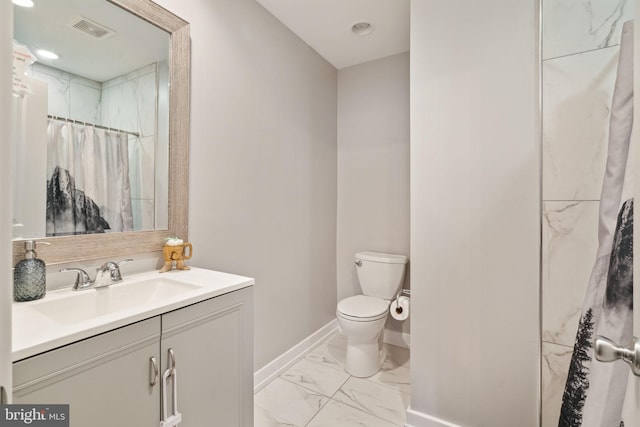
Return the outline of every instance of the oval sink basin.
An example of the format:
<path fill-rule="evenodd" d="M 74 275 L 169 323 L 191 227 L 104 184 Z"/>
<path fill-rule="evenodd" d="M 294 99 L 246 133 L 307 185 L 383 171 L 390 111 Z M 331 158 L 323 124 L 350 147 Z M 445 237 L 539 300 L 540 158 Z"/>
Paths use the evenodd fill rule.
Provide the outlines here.
<path fill-rule="evenodd" d="M 99 288 L 76 291 L 64 298 L 53 299 L 49 300 L 44 299 L 41 304 L 33 304 L 33 310 L 45 316 L 51 321 L 63 324 L 76 323 L 102 316 L 110 315 L 142 306 L 161 304 L 181 295 L 202 287 L 195 284 L 160 277 L 131 283 L 121 283 Z"/>

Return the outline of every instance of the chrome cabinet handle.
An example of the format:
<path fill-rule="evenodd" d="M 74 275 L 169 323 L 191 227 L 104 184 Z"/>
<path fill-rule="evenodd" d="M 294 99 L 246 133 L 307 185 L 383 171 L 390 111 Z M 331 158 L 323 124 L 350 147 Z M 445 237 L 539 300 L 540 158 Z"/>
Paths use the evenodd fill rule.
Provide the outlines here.
<path fill-rule="evenodd" d="M 620 346 L 608 338 L 601 336 L 596 336 L 594 343 L 595 358 L 601 362 L 612 362 L 618 360 L 622 360 L 629 364 L 633 375 L 640 376 L 640 341 L 638 338 L 634 337 L 630 346 L 628 347 Z"/>
<path fill-rule="evenodd" d="M 168 348 L 169 366 L 164 372 L 162 377 L 161 396 L 162 394 L 161 411 L 162 419 L 160 425 L 161 426 L 169 427 L 176 426 L 182 421 L 182 414 L 178 411 L 177 398 L 178 391 L 177 384 L 177 376 L 175 356 L 172 348 Z M 171 405 L 172 407 L 170 412 L 167 402 L 167 397 L 171 389 L 172 395 Z M 167 387 L 168 386 L 169 378 L 171 378 L 172 387 L 169 391 Z"/>
<path fill-rule="evenodd" d="M 174 352 L 172 348 L 170 348 L 168 349 L 169 361 L 169 372 L 170 370 L 169 376 L 173 375 L 174 371 L 175 373 L 175 368 L 176 364 Z"/>
<path fill-rule="evenodd" d="M 150 369 L 149 373 L 150 377 L 150 386 L 155 386 L 158 382 L 159 374 L 159 370 L 157 365 L 156 358 L 153 356 L 149 358 L 150 365 Z"/>

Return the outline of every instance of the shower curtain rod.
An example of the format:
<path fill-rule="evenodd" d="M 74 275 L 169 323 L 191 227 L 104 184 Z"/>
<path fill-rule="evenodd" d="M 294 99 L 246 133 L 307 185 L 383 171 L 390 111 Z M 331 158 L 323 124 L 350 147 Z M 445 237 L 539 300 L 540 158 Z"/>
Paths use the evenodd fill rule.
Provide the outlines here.
<path fill-rule="evenodd" d="M 78 124 L 82 124 L 86 126 L 92 126 L 96 128 L 124 133 L 138 137 L 140 136 L 139 133 L 113 128 L 86 122 L 76 120 L 57 116 L 52 115 L 48 115 L 48 118 L 55 120 L 64 121 Z"/>

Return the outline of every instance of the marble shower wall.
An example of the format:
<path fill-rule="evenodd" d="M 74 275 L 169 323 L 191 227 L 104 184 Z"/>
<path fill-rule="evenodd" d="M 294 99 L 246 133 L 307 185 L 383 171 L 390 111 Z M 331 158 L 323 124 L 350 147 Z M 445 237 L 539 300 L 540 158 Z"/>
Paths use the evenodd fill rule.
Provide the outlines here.
<path fill-rule="evenodd" d="M 150 65 L 113 79 L 103 82 L 102 97 L 102 119 L 106 126 L 137 132 L 139 137 L 129 137 L 129 150 L 131 195 L 135 230 L 145 230 L 154 229 L 155 219 L 155 176 L 158 104 L 158 63 Z"/>
<path fill-rule="evenodd" d="M 156 222 L 155 199 L 164 199 L 166 204 L 166 188 L 158 190 L 156 184 L 156 147 L 161 143 L 166 150 L 168 146 L 168 132 L 163 132 L 160 128 L 160 142 L 157 134 L 159 84 L 161 67 L 167 68 L 166 64 L 152 64 L 122 76 L 100 83 L 35 62 L 32 69 L 32 76 L 47 83 L 48 87 L 49 114 L 57 116 L 138 133 L 140 137 L 129 137 L 129 153 L 132 205 L 134 213 L 134 229 L 139 230 L 153 229 Z"/>
<path fill-rule="evenodd" d="M 598 207 L 606 157 L 609 113 L 615 77 L 622 24 L 632 18 L 632 3 L 628 0 L 543 0 L 542 57 L 543 177 L 542 374 L 542 427 L 557 427 L 563 392 L 582 306 L 597 247 L 597 229 Z"/>
<path fill-rule="evenodd" d="M 48 87 L 48 111 L 50 115 L 98 124 L 102 125 L 101 110 L 102 83 L 91 80 L 35 62 L 32 67 L 32 76 L 37 79 L 46 82 Z"/>

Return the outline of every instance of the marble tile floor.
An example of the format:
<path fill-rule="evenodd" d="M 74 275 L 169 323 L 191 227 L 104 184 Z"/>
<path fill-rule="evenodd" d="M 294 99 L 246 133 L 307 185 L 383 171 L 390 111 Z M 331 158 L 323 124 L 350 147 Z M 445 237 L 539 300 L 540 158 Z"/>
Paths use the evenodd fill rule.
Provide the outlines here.
<path fill-rule="evenodd" d="M 346 339 L 336 333 L 255 394 L 254 405 L 254 427 L 294 426 L 299 427 L 395 427 L 404 426 L 406 409 L 409 404 L 409 350 L 386 344 L 387 356 L 381 371 L 369 378 L 364 379 L 351 376 L 344 371 Z"/>

